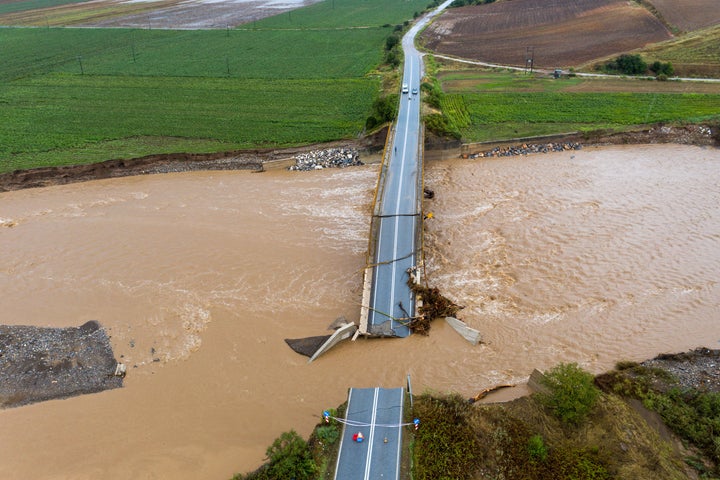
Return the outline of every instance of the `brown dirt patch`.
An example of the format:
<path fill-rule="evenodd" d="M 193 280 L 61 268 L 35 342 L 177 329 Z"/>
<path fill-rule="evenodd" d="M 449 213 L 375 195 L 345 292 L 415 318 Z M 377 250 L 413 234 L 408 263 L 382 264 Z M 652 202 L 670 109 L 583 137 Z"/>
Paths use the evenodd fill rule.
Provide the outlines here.
<path fill-rule="evenodd" d="M 590 92 L 601 93 L 624 92 L 647 93 L 690 93 L 713 94 L 720 94 L 720 83 L 686 82 L 678 82 L 672 81 L 664 82 L 628 79 L 587 79 L 580 83 L 563 89 L 563 91 L 572 92 Z"/>
<path fill-rule="evenodd" d="M 591 60 L 642 47 L 648 44 L 670 39 L 671 35 L 664 25 L 645 8 L 618 0 L 555 0 L 551 2 L 540 0 L 508 0 L 485 5 L 450 9 L 425 31 L 422 38 L 428 48 L 440 53 L 494 63 L 524 67 L 528 56 L 528 47 L 533 47 L 533 66 L 542 68 L 567 67 L 582 64 Z"/>

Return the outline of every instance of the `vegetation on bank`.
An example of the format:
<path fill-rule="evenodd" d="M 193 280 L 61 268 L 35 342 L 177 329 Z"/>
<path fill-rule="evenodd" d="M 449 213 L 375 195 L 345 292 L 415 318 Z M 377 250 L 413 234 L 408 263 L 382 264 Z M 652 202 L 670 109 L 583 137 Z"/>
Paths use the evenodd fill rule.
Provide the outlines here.
<path fill-rule="evenodd" d="M 646 60 L 663 62 L 672 64 L 675 71 L 686 77 L 704 77 L 717 78 L 720 71 L 720 50 L 718 46 L 720 39 L 720 24 L 687 33 L 665 42 L 649 45 L 640 50 L 639 54 Z"/>
<path fill-rule="evenodd" d="M 543 383 L 547 391 L 502 404 L 476 404 L 456 394 L 425 393 L 414 398 L 412 416 L 422 420 L 417 431 L 408 429 L 403 435 L 410 437 L 411 446 L 404 454 L 412 456 L 412 478 L 416 480 L 444 479 L 503 478 L 510 480 L 528 480 L 542 478 L 584 480 L 624 479 L 655 480 L 687 478 L 696 474 L 703 478 L 717 478 L 720 422 L 720 395 L 690 388 L 679 388 L 673 376 L 664 370 L 647 368 L 634 363 L 623 363 L 615 370 L 595 378 L 576 364 L 560 364 L 546 372 Z M 320 466 L 334 465 L 341 428 L 338 423 L 319 424 L 308 443 L 303 448 L 293 432 L 285 433 L 268 449 L 268 463 L 248 476 L 237 475 L 234 480 L 256 480 L 274 478 L 296 478 L 321 479 L 332 478 L 332 470 Z M 647 410 L 630 402 L 633 398 L 642 400 L 646 408 L 657 411 L 686 447 L 649 425 Z M 267 476 L 279 468 L 283 468 L 281 476 Z M 314 466 L 308 464 L 308 451 L 314 460 Z M 291 458 L 297 459 L 297 463 L 285 462 Z"/>
<path fill-rule="evenodd" d="M 436 133 L 470 142 L 497 140 L 603 129 L 622 130 L 636 126 L 661 122 L 714 122 L 720 119 L 720 89 L 715 93 L 688 93 L 682 91 L 690 87 L 678 84 L 677 92 L 664 85 L 671 82 L 661 82 L 662 88 L 653 89 L 651 81 L 627 80 L 626 91 L 602 91 L 603 80 L 592 80 L 575 77 L 555 79 L 543 75 L 484 70 L 467 70 L 459 72 L 448 71 L 439 74 L 442 89 L 439 102 L 446 130 L 436 129 Z M 641 88 L 637 88 L 637 82 L 642 82 Z"/>
<path fill-rule="evenodd" d="M 131 158 L 155 153 L 224 151 L 251 147 L 288 146 L 356 137 L 364 131 L 368 117 L 377 117 L 373 104 L 381 94 L 381 79 L 376 68 L 385 58 L 386 39 L 396 33 L 396 28 L 425 7 L 425 1 L 330 0 L 250 24 L 241 29 L 190 31 L 122 29 L 94 29 L 18 28 L 0 29 L 0 39 L 6 51 L 0 71 L 0 139 L 0 173 L 24 168 L 96 162 L 113 158 Z"/>
<path fill-rule="evenodd" d="M 615 370 L 598 377 L 598 382 L 606 390 L 623 397 L 641 401 L 644 407 L 658 413 L 665 424 L 691 448 L 685 456 L 685 461 L 693 467 L 705 478 L 720 478 L 720 393 L 683 386 L 676 376 L 660 368 L 651 368 L 632 362 L 620 362 Z"/>

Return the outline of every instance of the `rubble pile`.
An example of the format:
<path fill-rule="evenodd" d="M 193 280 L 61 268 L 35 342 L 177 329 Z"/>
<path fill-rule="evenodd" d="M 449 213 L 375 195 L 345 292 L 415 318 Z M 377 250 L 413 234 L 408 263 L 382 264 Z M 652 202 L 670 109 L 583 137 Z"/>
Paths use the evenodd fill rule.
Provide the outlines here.
<path fill-rule="evenodd" d="M 287 168 L 292 171 L 301 171 L 318 170 L 326 168 L 344 168 L 350 166 L 358 166 L 363 164 L 359 159 L 359 154 L 357 150 L 352 148 L 338 147 L 340 148 L 332 148 L 321 150 L 316 150 L 296 155 L 295 158 L 296 164 Z"/>
<path fill-rule="evenodd" d="M 582 149 L 582 144 L 575 142 L 563 142 L 561 143 L 526 144 L 504 147 L 496 147 L 490 150 L 468 155 L 468 158 L 495 157 L 526 155 L 536 153 L 542 153 L 559 152 L 573 150 L 578 150 Z"/>

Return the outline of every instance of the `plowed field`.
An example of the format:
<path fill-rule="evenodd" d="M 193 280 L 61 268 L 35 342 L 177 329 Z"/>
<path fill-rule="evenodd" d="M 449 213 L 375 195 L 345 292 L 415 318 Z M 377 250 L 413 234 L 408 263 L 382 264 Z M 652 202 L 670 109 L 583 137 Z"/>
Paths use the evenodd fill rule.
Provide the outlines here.
<path fill-rule="evenodd" d="M 440 53 L 505 65 L 526 66 L 528 58 L 532 58 L 533 66 L 541 68 L 569 67 L 671 38 L 671 34 L 660 21 L 645 8 L 620 0 L 506 0 L 490 4 L 450 9 L 423 33 L 424 44 L 430 49 Z"/>
<path fill-rule="evenodd" d="M 655 7 L 662 17 L 671 25 L 685 31 L 690 31 L 720 23 L 720 5 L 717 0 L 647 0 L 654 7 Z"/>

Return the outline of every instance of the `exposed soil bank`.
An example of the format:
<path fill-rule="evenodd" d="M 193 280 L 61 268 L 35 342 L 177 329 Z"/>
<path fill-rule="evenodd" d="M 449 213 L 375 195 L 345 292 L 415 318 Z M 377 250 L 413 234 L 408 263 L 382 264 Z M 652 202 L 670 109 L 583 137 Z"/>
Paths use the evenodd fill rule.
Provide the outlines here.
<path fill-rule="evenodd" d="M 97 321 L 89 321 L 79 327 L 61 328 L 45 328 L 30 326 L 12 326 L 0 325 L 0 407 L 13 407 L 46 400 L 69 397 L 87 393 L 93 393 L 122 386 L 122 378 L 115 375 L 116 363 L 107 334 Z"/>
<path fill-rule="evenodd" d="M 94 180 L 146 174 L 164 173 L 203 170 L 228 170 L 247 169 L 261 171 L 268 162 L 290 159 L 299 154 L 315 149 L 341 146 L 354 148 L 366 152 L 373 152 L 383 148 L 388 130 L 384 129 L 376 134 L 358 141 L 337 142 L 284 149 L 261 149 L 205 154 L 182 153 L 153 155 L 134 159 L 114 160 L 91 164 L 56 167 L 47 167 L 15 171 L 0 175 L 0 192 Z M 586 145 L 641 144 L 667 143 L 714 146 L 720 145 L 720 132 L 717 127 L 699 125 L 675 126 L 655 125 L 642 130 L 617 133 L 600 131 L 552 137 L 553 141 L 577 142 Z M 426 138 L 426 151 L 432 156 L 431 150 L 444 150 L 460 147 L 459 141 L 450 142 L 436 138 Z M 526 139 L 504 142 L 489 142 L 464 146 L 463 152 L 479 151 L 495 145 L 509 145 Z"/>
<path fill-rule="evenodd" d="M 54 167 L 44 167 L 25 170 L 18 170 L 0 175 L 0 192 L 73 183 L 101 179 L 149 174 L 207 170 L 251 170 L 262 171 L 266 163 L 291 159 L 296 155 L 313 150 L 340 146 L 355 148 L 361 151 L 371 152 L 384 145 L 387 128 L 372 136 L 358 141 L 335 142 L 284 149 L 256 149 L 203 154 L 181 153 L 151 155 L 133 159 L 109 160 L 99 163 Z"/>

